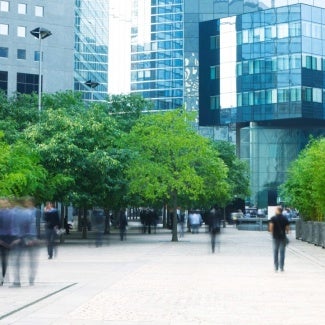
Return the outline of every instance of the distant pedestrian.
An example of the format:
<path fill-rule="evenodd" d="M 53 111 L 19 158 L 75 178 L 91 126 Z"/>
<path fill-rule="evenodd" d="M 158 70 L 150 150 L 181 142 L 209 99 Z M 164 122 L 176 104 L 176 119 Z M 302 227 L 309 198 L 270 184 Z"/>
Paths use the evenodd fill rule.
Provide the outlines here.
<path fill-rule="evenodd" d="M 217 234 L 221 233 L 220 232 L 222 216 L 222 210 L 216 207 L 214 207 L 210 210 L 209 214 L 208 221 L 209 230 L 211 238 L 211 245 L 212 253 L 216 252 L 215 251 L 216 239 Z"/>
<path fill-rule="evenodd" d="M 49 260 L 53 258 L 55 239 L 57 235 L 57 231 L 60 227 L 60 222 L 59 217 L 58 210 L 54 207 L 52 202 L 47 202 L 45 207 L 44 210 L 44 220 L 46 223 L 45 227 L 47 244 L 48 256 Z"/>
<path fill-rule="evenodd" d="M 277 207 L 275 212 L 275 216 L 270 219 L 269 226 L 269 231 L 271 232 L 273 240 L 273 254 L 274 268 L 276 272 L 280 267 L 280 271 L 284 271 L 285 254 L 285 250 L 287 242 L 286 235 L 289 231 L 289 222 L 287 218 L 283 216 L 282 211 L 283 211 L 281 207 Z M 280 261 L 279 259 L 280 256 Z"/>
<path fill-rule="evenodd" d="M 182 238 L 184 237 L 184 232 L 185 218 L 185 214 L 179 209 L 177 209 L 177 219 L 179 231 L 179 237 Z"/>
<path fill-rule="evenodd" d="M 199 211 L 197 210 L 190 212 L 188 219 L 190 226 L 191 232 L 194 234 L 199 232 L 199 228 L 202 224 L 203 220 L 201 215 Z"/>
<path fill-rule="evenodd" d="M 126 232 L 127 226 L 128 224 L 126 215 L 125 210 L 121 208 L 119 214 L 119 224 L 120 236 L 120 240 L 123 241 L 126 237 Z"/>
<path fill-rule="evenodd" d="M 100 209 L 94 209 L 92 213 L 93 219 L 92 217 L 93 224 L 93 228 L 95 232 L 95 246 L 98 247 L 102 246 L 103 245 L 104 225 L 105 219 L 105 215 L 104 210 Z"/>
<path fill-rule="evenodd" d="M 2 270 L 0 282 L 0 286 L 2 286 L 4 282 L 8 265 L 8 262 L 10 250 L 10 245 L 13 240 L 12 231 L 12 215 L 10 207 L 10 201 L 6 198 L 0 198 L 0 254 Z"/>

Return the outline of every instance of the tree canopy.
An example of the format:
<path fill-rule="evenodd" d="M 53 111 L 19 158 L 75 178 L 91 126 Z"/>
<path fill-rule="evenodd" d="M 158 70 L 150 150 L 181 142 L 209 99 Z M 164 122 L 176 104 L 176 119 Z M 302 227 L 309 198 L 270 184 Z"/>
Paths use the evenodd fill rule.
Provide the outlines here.
<path fill-rule="evenodd" d="M 143 115 L 136 123 L 129 133 L 124 136 L 123 145 L 127 144 L 133 155 L 126 170 L 128 181 L 130 198 L 135 197 L 145 204 L 153 204 L 160 202 L 172 206 L 175 211 L 177 206 L 181 205 L 185 208 L 201 207 L 213 204 L 221 204 L 229 199 L 230 189 L 227 179 L 228 168 L 222 160 L 210 141 L 197 133 L 190 125 L 193 116 L 182 110 L 174 110 L 169 112 Z M 177 240 L 176 219 L 173 228 L 173 240 Z"/>
<path fill-rule="evenodd" d="M 303 151 L 302 150 L 297 159 L 293 161 L 289 168 L 287 181 L 282 185 L 280 189 L 286 203 L 289 204 L 298 209 L 305 220 L 323 221 L 325 217 L 325 145 L 325 138 L 321 138 L 317 139 L 312 139 Z"/>

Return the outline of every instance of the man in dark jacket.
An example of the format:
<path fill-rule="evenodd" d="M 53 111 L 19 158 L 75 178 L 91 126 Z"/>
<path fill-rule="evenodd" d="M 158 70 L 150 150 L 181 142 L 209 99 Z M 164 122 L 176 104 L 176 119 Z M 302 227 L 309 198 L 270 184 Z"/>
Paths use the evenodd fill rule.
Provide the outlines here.
<path fill-rule="evenodd" d="M 275 211 L 275 215 L 270 219 L 269 226 L 269 231 L 271 232 L 273 240 L 273 251 L 274 267 L 276 272 L 280 268 L 281 271 L 284 271 L 285 251 L 286 244 L 287 242 L 286 235 L 289 231 L 289 222 L 287 218 L 283 216 L 282 211 L 283 211 L 281 207 L 277 207 Z M 280 262 L 279 259 L 279 253 L 280 255 Z"/>
<path fill-rule="evenodd" d="M 45 207 L 44 210 L 44 220 L 46 223 L 45 227 L 48 253 L 48 258 L 51 259 L 53 258 L 54 243 L 56 235 L 56 231 L 60 228 L 60 222 L 59 217 L 58 210 L 54 208 L 52 202 L 47 202 Z"/>
<path fill-rule="evenodd" d="M 220 227 L 222 216 L 221 210 L 219 208 L 215 207 L 214 207 L 210 210 L 209 214 L 209 218 L 208 220 L 209 226 L 209 230 L 211 237 L 211 244 L 212 252 L 214 253 L 215 251 L 216 235 L 220 233 Z"/>

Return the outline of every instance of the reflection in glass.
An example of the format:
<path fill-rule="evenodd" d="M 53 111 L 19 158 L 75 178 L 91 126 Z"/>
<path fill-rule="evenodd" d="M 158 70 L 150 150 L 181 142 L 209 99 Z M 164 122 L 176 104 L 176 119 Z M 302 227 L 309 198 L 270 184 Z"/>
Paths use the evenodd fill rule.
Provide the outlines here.
<path fill-rule="evenodd" d="M 237 56 L 236 37 L 236 17 L 228 17 L 220 20 L 220 85 L 220 107 L 225 108 L 236 107 L 236 96 L 236 60 Z"/>

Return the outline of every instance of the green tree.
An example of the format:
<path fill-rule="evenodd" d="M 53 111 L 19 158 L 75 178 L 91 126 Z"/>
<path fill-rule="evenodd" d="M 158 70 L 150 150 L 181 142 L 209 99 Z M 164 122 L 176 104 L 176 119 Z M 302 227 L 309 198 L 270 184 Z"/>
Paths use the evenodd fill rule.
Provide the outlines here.
<path fill-rule="evenodd" d="M 129 182 L 129 194 L 144 203 L 155 204 L 161 202 L 173 207 L 175 212 L 178 205 L 186 202 L 194 206 L 217 203 L 221 204 L 229 199 L 230 189 L 227 183 L 227 168 L 209 140 L 199 135 L 191 126 L 193 115 L 180 110 L 170 112 L 153 114 L 142 116 L 124 138 L 124 144 L 134 153 L 126 172 Z M 177 242 L 177 226 L 176 213 L 174 213 L 172 240 Z"/>
<path fill-rule="evenodd" d="M 325 145 L 325 138 L 316 139 L 312 139 L 303 151 L 301 151 L 297 159 L 290 164 L 287 181 L 280 187 L 280 191 L 286 203 L 291 205 L 298 209 L 305 220 L 323 221 L 325 217 Z"/>
<path fill-rule="evenodd" d="M 217 141 L 213 143 L 213 144 L 216 149 L 219 153 L 221 158 L 229 169 L 228 178 L 228 183 L 231 189 L 231 199 L 238 198 L 244 199 L 250 194 L 249 187 L 249 167 L 246 162 L 239 159 L 236 154 L 236 150 L 235 145 L 227 141 Z"/>
<path fill-rule="evenodd" d="M 3 134 L 1 131 L 0 136 L 0 195 L 3 196 L 20 197 L 28 195 L 34 196 L 37 201 L 41 201 L 47 174 L 45 169 L 40 165 L 40 158 L 37 153 L 26 143 L 19 140 L 19 141 L 11 145 L 4 141 Z"/>

